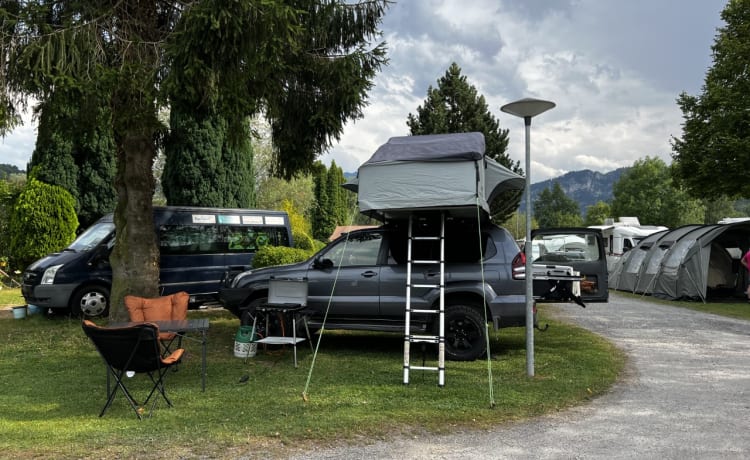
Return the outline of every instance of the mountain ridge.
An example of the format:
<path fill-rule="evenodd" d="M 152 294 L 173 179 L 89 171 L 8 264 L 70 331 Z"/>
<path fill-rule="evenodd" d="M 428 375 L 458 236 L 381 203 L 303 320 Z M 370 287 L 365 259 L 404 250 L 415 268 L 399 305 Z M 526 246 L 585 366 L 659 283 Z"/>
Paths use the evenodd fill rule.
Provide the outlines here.
<path fill-rule="evenodd" d="M 581 216 L 585 217 L 587 207 L 595 204 L 600 201 L 611 202 L 613 197 L 613 186 L 619 180 L 623 173 L 630 169 L 629 167 L 622 167 L 606 173 L 597 172 L 588 169 L 569 172 L 561 176 L 532 184 L 530 187 L 532 203 L 536 200 L 542 191 L 553 187 L 554 183 L 558 183 L 567 197 L 577 202 L 581 211 Z M 525 201 L 521 201 L 521 212 L 525 211 Z"/>

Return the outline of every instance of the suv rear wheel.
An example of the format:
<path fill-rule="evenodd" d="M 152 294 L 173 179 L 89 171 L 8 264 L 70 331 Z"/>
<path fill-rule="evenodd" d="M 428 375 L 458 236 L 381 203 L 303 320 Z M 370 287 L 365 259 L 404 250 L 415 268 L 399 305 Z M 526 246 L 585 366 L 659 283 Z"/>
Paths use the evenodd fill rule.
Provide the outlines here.
<path fill-rule="evenodd" d="M 458 304 L 447 306 L 445 314 L 445 330 L 446 358 L 455 361 L 472 361 L 482 356 L 485 352 L 486 344 L 484 319 L 478 309 L 471 306 Z"/>

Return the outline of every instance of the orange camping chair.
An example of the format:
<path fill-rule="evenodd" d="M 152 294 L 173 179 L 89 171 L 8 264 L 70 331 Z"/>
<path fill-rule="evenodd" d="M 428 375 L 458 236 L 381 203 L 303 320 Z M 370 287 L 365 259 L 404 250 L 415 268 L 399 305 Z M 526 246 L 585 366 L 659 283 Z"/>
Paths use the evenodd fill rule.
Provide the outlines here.
<path fill-rule="evenodd" d="M 132 322 L 145 322 L 179 320 L 186 320 L 189 298 L 189 294 L 183 291 L 166 296 L 151 298 L 147 298 L 130 295 L 124 297 L 124 302 Z M 169 354 L 173 342 L 177 339 L 177 347 L 181 349 L 182 343 L 182 334 L 171 332 L 160 332 L 159 337 L 164 348 L 164 353 Z"/>

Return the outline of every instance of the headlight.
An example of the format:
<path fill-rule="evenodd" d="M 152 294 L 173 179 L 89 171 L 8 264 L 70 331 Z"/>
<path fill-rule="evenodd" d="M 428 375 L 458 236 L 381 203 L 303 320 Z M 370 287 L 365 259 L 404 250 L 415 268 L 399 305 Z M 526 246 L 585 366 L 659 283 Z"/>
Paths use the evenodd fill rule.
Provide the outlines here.
<path fill-rule="evenodd" d="M 56 265 L 52 266 L 45 270 L 41 280 L 41 284 L 54 284 L 54 281 L 56 273 L 64 264 L 59 264 L 61 265 Z"/>

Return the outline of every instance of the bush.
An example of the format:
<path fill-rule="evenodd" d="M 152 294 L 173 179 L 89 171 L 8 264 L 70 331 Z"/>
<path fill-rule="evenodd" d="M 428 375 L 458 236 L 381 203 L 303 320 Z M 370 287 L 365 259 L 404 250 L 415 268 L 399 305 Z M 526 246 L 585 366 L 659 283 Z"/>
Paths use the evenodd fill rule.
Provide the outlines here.
<path fill-rule="evenodd" d="M 259 268 L 269 266 L 290 264 L 300 262 L 309 258 L 314 252 L 310 250 L 306 250 L 281 246 L 265 246 L 257 251 L 253 259 L 253 268 Z"/>
<path fill-rule="evenodd" d="M 78 222 L 75 207 L 75 200 L 71 194 L 61 187 L 46 184 L 31 177 L 14 204 L 10 217 L 9 228 L 11 262 L 14 267 L 24 268 L 33 261 L 65 247 L 74 240 Z"/>
<path fill-rule="evenodd" d="M 314 241 L 310 235 L 306 232 L 298 231 L 293 228 L 292 233 L 293 234 L 294 246 L 295 248 L 304 250 L 309 251 L 313 250 L 315 246 Z"/>

